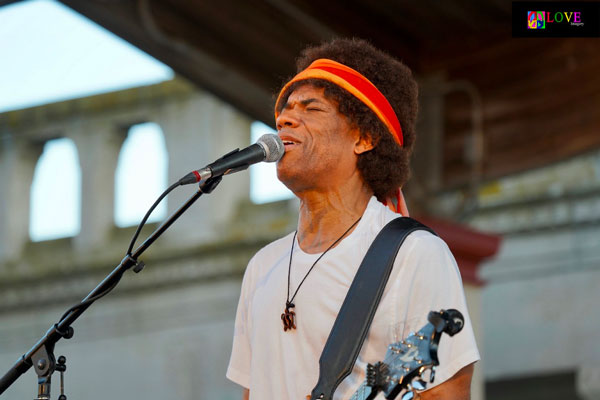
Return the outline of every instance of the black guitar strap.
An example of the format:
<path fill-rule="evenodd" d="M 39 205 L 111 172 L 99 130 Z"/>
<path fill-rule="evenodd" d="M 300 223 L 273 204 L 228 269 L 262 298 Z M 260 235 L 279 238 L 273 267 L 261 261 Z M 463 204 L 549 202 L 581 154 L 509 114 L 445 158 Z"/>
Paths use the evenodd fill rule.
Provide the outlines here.
<path fill-rule="evenodd" d="M 355 276 L 335 321 L 319 361 L 320 373 L 318 382 L 311 394 L 311 400 L 323 399 L 328 400 L 332 398 L 336 388 L 351 372 L 367 334 L 371 323 L 389 277 L 398 251 L 408 235 L 416 230 L 426 230 L 434 234 L 432 230 L 414 219 L 406 217 L 401 217 L 391 221 L 380 231 L 367 252 Z"/>

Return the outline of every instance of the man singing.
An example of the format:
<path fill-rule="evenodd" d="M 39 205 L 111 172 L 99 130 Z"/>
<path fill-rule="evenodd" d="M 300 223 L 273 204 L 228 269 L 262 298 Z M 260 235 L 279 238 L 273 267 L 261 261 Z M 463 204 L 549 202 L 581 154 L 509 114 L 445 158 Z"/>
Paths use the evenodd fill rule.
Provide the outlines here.
<path fill-rule="evenodd" d="M 409 160 L 414 143 L 418 88 L 411 72 L 405 65 L 362 40 L 338 39 L 304 51 L 297 62 L 298 74 L 283 86 L 276 103 L 275 114 L 278 133 L 285 146 L 285 154 L 277 165 L 278 178 L 301 200 L 297 230 L 261 249 L 250 261 L 244 277 L 236 318 L 232 354 L 226 377 L 245 388 L 244 399 L 304 399 L 318 382 L 319 358 L 339 310 L 359 266 L 374 238 L 389 221 L 407 213 L 400 189 L 409 177 Z M 423 399 L 469 399 L 473 365 L 479 358 L 465 301 L 460 275 L 454 259 L 445 243 L 430 232 L 416 231 L 408 237 L 398 252 L 391 275 L 367 336 L 352 372 L 337 388 L 334 399 L 349 399 L 364 379 L 366 364 L 383 360 L 388 345 L 424 325 L 429 311 L 456 308 L 465 316 L 465 327 L 455 337 L 442 337 L 435 382 L 419 395 Z"/>

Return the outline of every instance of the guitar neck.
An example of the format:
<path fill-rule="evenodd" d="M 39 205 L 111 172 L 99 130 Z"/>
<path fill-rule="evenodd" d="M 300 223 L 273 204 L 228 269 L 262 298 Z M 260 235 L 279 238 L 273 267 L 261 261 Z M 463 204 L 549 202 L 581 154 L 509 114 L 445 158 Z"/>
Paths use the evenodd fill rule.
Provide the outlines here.
<path fill-rule="evenodd" d="M 367 385 L 367 381 L 365 380 L 356 391 L 350 399 L 351 400 L 369 400 L 374 399 L 377 393 L 377 392 L 372 390 L 372 387 Z"/>

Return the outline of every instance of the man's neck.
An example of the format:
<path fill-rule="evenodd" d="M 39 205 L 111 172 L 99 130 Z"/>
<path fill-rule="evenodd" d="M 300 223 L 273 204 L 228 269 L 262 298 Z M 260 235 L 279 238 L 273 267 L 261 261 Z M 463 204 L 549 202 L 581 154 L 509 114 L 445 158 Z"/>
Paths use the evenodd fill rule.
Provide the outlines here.
<path fill-rule="evenodd" d="M 302 250 L 308 253 L 319 253 L 324 251 L 331 245 L 362 216 L 372 195 L 371 191 L 363 184 L 352 190 L 342 187 L 335 191 L 318 192 L 313 191 L 299 195 L 301 202 L 300 206 L 298 232 L 298 241 Z M 345 236 L 349 235 L 356 226 L 354 226 Z"/>

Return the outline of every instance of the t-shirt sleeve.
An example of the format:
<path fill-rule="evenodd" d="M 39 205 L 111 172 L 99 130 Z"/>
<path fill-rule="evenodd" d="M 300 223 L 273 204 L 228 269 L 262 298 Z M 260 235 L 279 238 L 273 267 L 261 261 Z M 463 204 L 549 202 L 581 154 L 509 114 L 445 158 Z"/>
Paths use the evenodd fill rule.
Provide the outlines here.
<path fill-rule="evenodd" d="M 465 322 L 463 329 L 452 337 L 444 333 L 439 342 L 438 357 L 440 364 L 436 369 L 435 381 L 427 385 L 428 389 L 438 385 L 449 379 L 462 368 L 480 359 L 470 318 L 468 312 L 460 273 L 455 260 L 447 246 L 440 238 L 423 231 L 411 234 L 399 252 L 394 268 L 398 268 L 401 272 L 398 277 L 402 281 L 398 295 L 404 297 L 405 301 L 400 301 L 396 304 L 405 304 L 404 316 L 405 328 L 404 332 L 415 332 L 427 323 L 427 316 L 430 311 L 438 311 L 442 309 L 456 309 L 463 314 Z"/>
<path fill-rule="evenodd" d="M 250 388 L 251 355 L 252 356 L 251 340 L 250 336 L 251 328 L 251 321 L 249 317 L 249 313 L 251 297 L 250 293 L 252 285 L 252 272 L 253 258 L 248 265 L 243 279 L 240 297 L 237 308 L 233 339 L 232 351 L 226 375 L 228 379 L 246 388 Z"/>

